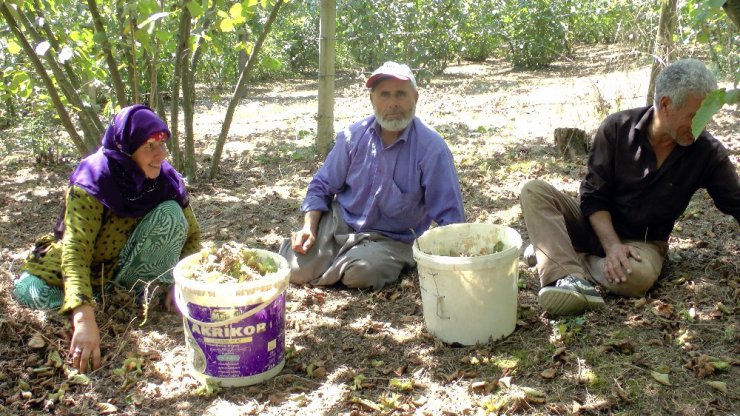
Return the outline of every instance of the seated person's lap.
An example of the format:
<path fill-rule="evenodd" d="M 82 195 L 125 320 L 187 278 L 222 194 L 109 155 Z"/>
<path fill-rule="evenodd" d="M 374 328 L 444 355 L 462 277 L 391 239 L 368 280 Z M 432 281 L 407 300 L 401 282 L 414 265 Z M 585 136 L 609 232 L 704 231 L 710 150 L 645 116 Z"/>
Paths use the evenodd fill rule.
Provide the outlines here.
<path fill-rule="evenodd" d="M 606 288 L 608 292 L 622 296 L 635 297 L 642 297 L 654 284 L 657 280 L 661 272 L 664 259 L 664 255 L 665 251 L 659 246 L 652 243 L 637 241 L 627 241 L 624 243 L 637 249 L 641 257 L 641 261 L 630 258 L 632 272 L 629 276 L 626 282 L 618 283 L 610 283 L 603 276 L 603 268 L 604 258 L 596 256 L 589 256 L 588 261 L 588 270 L 593 279 L 599 284 Z"/>
<path fill-rule="evenodd" d="M 397 280 L 404 267 L 412 265 L 411 247 L 389 239 L 379 240 L 381 241 L 365 239 L 338 258 L 333 267 L 338 267 L 342 277 L 342 283 L 348 287 L 355 288 L 368 288 L 379 289 Z"/>

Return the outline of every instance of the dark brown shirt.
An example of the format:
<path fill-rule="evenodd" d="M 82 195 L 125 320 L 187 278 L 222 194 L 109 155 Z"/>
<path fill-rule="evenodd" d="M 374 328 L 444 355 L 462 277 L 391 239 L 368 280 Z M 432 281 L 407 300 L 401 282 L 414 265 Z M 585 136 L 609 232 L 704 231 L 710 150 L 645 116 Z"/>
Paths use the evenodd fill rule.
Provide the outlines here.
<path fill-rule="evenodd" d="M 623 111 L 610 115 L 601 125 L 595 135 L 588 162 L 588 171 L 580 186 L 581 208 L 586 219 L 596 211 L 610 211 L 615 230 L 621 239 L 656 241 L 667 241 L 676 221 L 686 208 L 693 194 L 700 188 L 706 188 L 718 209 L 740 221 L 740 179 L 725 147 L 709 133 L 703 132 L 691 146 L 676 146 L 658 169 L 656 157 L 648 138 L 648 130 L 653 114 L 653 106 Z"/>

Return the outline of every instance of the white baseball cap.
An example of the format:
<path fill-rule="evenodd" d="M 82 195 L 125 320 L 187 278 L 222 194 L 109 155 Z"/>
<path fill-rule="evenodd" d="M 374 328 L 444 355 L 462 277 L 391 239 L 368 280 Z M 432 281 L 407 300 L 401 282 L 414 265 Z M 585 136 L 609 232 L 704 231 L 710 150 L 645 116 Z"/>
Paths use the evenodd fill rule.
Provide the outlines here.
<path fill-rule="evenodd" d="M 414 89 L 416 89 L 417 85 L 413 74 L 409 66 L 390 61 L 387 61 L 373 72 L 366 82 L 366 87 L 371 88 L 380 80 L 390 77 L 402 80 L 406 80 L 410 81 Z"/>

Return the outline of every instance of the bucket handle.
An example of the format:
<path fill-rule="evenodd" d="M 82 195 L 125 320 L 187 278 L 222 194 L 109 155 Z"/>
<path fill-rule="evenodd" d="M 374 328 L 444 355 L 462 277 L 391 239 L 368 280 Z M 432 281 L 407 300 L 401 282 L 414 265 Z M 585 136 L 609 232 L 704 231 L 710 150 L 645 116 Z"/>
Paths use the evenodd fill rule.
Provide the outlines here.
<path fill-rule="evenodd" d="M 203 327 L 212 327 L 229 325 L 238 322 L 251 316 L 264 309 L 280 295 L 284 293 L 284 290 L 278 291 L 274 295 L 264 302 L 242 314 L 222 321 L 212 322 L 204 322 L 196 319 L 190 316 L 187 306 L 182 298 L 182 292 L 178 287 L 175 293 L 175 303 L 184 318 Z"/>
<path fill-rule="evenodd" d="M 440 296 L 436 278 L 438 273 L 430 273 L 435 286 L 435 292 L 433 295 L 437 298 L 436 307 L 436 315 L 441 319 L 447 319 L 445 320 L 452 319 L 448 316 L 444 316 L 441 314 L 443 298 L 444 300 L 445 296 Z"/>

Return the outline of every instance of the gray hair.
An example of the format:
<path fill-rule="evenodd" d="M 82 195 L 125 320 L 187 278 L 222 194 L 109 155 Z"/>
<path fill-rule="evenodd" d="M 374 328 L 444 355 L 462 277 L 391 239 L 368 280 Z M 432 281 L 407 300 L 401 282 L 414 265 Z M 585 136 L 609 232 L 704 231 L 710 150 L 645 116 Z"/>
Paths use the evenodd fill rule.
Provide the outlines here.
<path fill-rule="evenodd" d="M 693 94 L 704 96 L 717 88 L 717 83 L 714 75 L 701 61 L 694 59 L 681 59 L 669 65 L 661 71 L 656 80 L 654 99 L 654 104 L 657 108 L 662 97 L 666 97 L 670 98 L 673 105 L 678 108 L 682 107 L 688 95 Z"/>

